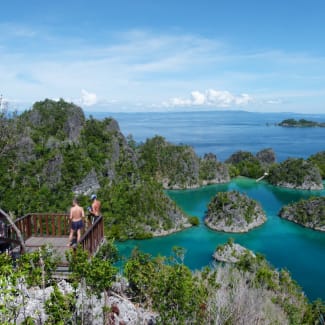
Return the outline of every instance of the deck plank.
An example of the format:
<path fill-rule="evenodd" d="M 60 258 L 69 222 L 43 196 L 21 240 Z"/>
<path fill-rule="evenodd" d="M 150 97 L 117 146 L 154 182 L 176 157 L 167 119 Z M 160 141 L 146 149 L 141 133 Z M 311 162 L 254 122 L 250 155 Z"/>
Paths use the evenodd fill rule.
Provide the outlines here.
<path fill-rule="evenodd" d="M 71 249 L 72 248 L 67 246 L 68 242 L 69 241 L 67 236 L 63 237 L 31 237 L 27 239 L 25 243 L 27 251 L 28 252 L 33 252 L 37 250 L 42 246 L 45 245 L 49 245 L 53 247 L 53 249 L 59 257 L 60 257 L 63 264 L 66 264 L 66 256 L 65 254 L 67 250 Z"/>

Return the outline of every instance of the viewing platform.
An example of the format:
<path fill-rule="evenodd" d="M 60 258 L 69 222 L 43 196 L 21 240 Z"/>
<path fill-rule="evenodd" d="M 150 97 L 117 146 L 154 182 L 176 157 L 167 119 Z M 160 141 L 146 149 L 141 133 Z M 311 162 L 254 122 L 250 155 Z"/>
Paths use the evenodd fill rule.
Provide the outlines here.
<path fill-rule="evenodd" d="M 65 252 L 72 249 L 69 245 L 69 237 L 71 222 L 68 214 L 60 213 L 30 213 L 20 218 L 15 220 L 14 224 L 20 231 L 23 242 L 22 246 L 19 236 L 13 225 L 6 223 L 2 232 L 0 230 L 0 243 L 10 245 L 12 249 L 21 253 L 34 251 L 45 245 L 49 244 L 61 259 L 61 266 L 67 265 Z M 82 231 L 79 243 L 84 250 L 88 251 L 90 256 L 95 254 L 104 240 L 104 226 L 103 217 L 99 216 L 92 224 L 85 225 Z M 0 209 L 0 220 L 4 225 L 5 212 Z"/>

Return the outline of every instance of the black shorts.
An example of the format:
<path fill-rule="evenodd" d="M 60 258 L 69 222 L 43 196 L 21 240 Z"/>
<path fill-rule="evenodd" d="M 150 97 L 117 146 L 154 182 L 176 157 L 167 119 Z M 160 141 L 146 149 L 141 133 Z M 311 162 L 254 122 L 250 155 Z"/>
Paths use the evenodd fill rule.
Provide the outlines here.
<path fill-rule="evenodd" d="M 83 226 L 83 221 L 81 220 L 77 221 L 72 221 L 71 225 L 71 229 L 75 231 L 76 231 L 83 228 L 84 224 Z"/>

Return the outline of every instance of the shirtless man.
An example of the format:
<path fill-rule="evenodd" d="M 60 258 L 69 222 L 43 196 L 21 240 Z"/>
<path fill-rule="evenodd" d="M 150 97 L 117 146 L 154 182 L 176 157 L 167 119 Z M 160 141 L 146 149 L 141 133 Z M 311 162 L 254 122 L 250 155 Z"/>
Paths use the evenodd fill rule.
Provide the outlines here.
<path fill-rule="evenodd" d="M 101 214 L 101 203 L 98 199 L 97 201 L 97 197 L 94 193 L 93 195 L 91 195 L 92 204 L 91 207 L 90 212 L 93 218 L 93 223 L 96 219 L 96 218 L 100 216 Z"/>
<path fill-rule="evenodd" d="M 74 199 L 72 208 L 70 210 L 71 230 L 70 228 L 69 242 L 68 246 L 69 246 L 72 240 L 74 232 L 76 231 L 77 233 L 77 242 L 79 242 L 81 235 L 81 230 L 84 226 L 83 221 L 84 217 L 84 212 L 83 208 L 78 205 L 78 203 L 77 199 Z"/>

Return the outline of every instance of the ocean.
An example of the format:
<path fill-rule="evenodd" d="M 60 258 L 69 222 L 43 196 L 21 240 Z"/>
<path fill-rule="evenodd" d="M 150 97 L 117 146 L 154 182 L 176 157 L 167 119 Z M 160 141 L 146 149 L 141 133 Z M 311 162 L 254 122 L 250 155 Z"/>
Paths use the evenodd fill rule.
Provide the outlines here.
<path fill-rule="evenodd" d="M 325 191 L 306 191 L 292 190 L 274 187 L 262 181 L 257 184 L 255 180 L 244 178 L 237 178 L 228 183 L 208 186 L 197 189 L 165 192 L 186 212 L 201 219 L 199 227 L 192 228 L 169 236 L 139 241 L 132 240 L 117 244 L 120 254 L 127 257 L 135 246 L 153 255 L 171 255 L 173 246 L 180 246 L 186 249 L 185 264 L 194 270 L 213 264 L 212 255 L 218 245 L 224 243 L 231 237 L 237 242 L 257 253 L 262 253 L 275 268 L 286 268 L 311 300 L 319 298 L 325 299 L 325 233 L 313 231 L 279 218 L 277 214 L 283 205 L 313 196 L 325 196 Z M 273 148 L 276 154 L 277 161 L 281 162 L 289 157 L 306 158 L 313 154 L 325 150 L 325 128 L 283 128 L 275 125 L 287 118 L 303 118 L 319 122 L 325 122 L 325 115 L 304 115 L 288 113 L 265 113 L 229 112 L 219 112 L 153 113 L 98 113 L 92 115 L 97 118 L 112 117 L 117 120 L 124 135 L 132 134 L 133 138 L 140 143 L 155 135 L 165 136 L 166 140 L 175 144 L 184 144 L 191 145 L 199 156 L 209 152 L 215 153 L 220 161 L 224 161 L 233 153 L 239 150 L 249 151 L 255 154 L 264 148 Z M 267 215 L 268 220 L 264 225 L 245 234 L 232 234 L 213 231 L 204 226 L 203 219 L 208 203 L 218 191 L 239 190 L 260 203 Z"/>
<path fill-rule="evenodd" d="M 280 162 L 290 157 L 299 157 L 306 158 L 315 153 L 325 149 L 325 128 L 286 128 L 277 126 L 278 123 L 287 118 L 304 119 L 321 122 L 325 122 L 325 114 L 311 115 L 287 113 L 255 113 L 240 111 L 217 111 L 205 112 L 177 112 L 155 113 L 91 113 L 95 118 L 113 117 L 118 121 L 122 133 L 126 136 L 131 134 L 136 142 L 140 143 L 156 135 L 162 136 L 168 141 L 175 144 L 186 144 L 192 146 L 200 157 L 209 152 L 215 153 L 219 161 L 224 161 L 233 153 L 240 150 L 248 151 L 254 154 L 265 148 L 273 148 L 276 154 L 277 161 Z"/>

